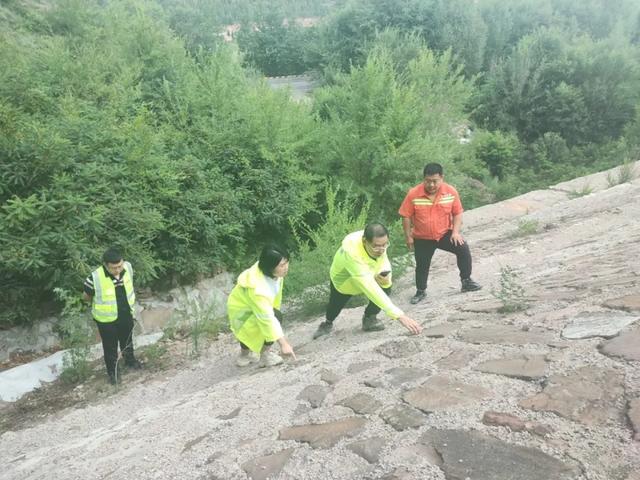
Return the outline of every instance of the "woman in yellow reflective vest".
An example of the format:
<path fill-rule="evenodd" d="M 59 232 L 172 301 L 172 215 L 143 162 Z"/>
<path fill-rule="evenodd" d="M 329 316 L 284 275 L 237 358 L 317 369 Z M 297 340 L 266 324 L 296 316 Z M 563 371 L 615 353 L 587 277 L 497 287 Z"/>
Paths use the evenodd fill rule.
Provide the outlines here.
<path fill-rule="evenodd" d="M 283 355 L 291 355 L 295 360 L 295 353 L 285 337 L 280 322 L 281 315 L 279 310 L 282 298 L 283 280 L 288 273 L 289 255 L 285 250 L 278 246 L 272 244 L 264 247 L 258 262 L 240 274 L 236 284 L 228 298 L 227 307 L 231 330 L 240 343 L 241 351 L 235 363 L 239 366 L 246 366 L 259 359 L 259 367 L 266 367 L 280 364 L 284 361 L 281 356 L 271 351 L 272 344 L 277 341 Z"/>

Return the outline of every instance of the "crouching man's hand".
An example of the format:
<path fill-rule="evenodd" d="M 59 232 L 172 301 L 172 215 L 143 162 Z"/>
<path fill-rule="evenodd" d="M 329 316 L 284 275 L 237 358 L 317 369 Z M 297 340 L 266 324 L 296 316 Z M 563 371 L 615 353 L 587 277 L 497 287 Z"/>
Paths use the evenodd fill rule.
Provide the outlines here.
<path fill-rule="evenodd" d="M 391 284 L 391 272 L 389 271 L 383 271 L 378 274 L 374 277 L 376 281 L 382 288 L 386 288 L 390 286 Z"/>
<path fill-rule="evenodd" d="M 398 321 L 412 334 L 415 335 L 420 334 L 422 330 L 422 326 L 414 320 L 406 315 L 401 315 L 403 316 L 398 317 Z"/>

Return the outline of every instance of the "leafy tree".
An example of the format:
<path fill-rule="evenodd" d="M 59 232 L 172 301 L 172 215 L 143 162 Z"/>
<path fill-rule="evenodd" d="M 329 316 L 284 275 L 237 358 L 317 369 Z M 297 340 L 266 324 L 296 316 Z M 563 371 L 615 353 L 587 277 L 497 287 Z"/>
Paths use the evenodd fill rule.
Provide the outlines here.
<path fill-rule="evenodd" d="M 92 20 L 81 28 L 59 29 L 50 35 L 35 35 L 27 45 L 14 38 L 0 44 L 0 62 L 8 67 L 0 71 L 0 204 L 1 278 L 3 287 L 1 325 L 23 322 L 39 314 L 32 307 L 52 298 L 53 287 L 77 290 L 106 247 L 118 243 L 135 266 L 139 286 L 161 279 L 165 283 L 214 271 L 223 265 L 234 266 L 244 252 L 271 237 L 293 243 L 288 220 L 302 217 L 313 208 L 314 179 L 300 168 L 315 154 L 313 119 L 305 106 L 291 103 L 284 93 L 273 92 L 264 84 L 245 76 L 237 50 L 224 46 L 197 59 L 188 56 L 180 40 L 175 38 L 152 3 L 132 0 L 102 7 L 88 0 L 83 5 Z M 70 3 L 45 15 L 43 24 L 55 18 L 59 25 L 69 25 Z"/>
<path fill-rule="evenodd" d="M 492 176 L 502 179 L 509 172 L 513 170 L 521 156 L 521 149 L 520 144 L 516 136 L 512 134 L 506 134 L 499 131 L 494 132 L 480 132 L 473 141 L 474 156 L 486 166 Z"/>
<path fill-rule="evenodd" d="M 472 93 L 472 84 L 464 80 L 460 67 L 455 67 L 450 52 L 438 56 L 424 48 L 415 59 L 411 60 L 403 71 L 398 71 L 392 55 L 384 45 L 378 45 L 372 50 L 364 67 L 352 69 L 349 75 L 338 76 L 336 85 L 318 90 L 315 104 L 318 114 L 325 122 L 330 133 L 321 168 L 347 188 L 366 197 L 371 203 L 371 213 L 385 219 L 395 218 L 397 207 L 408 187 L 414 183 L 425 163 L 435 160 L 447 163 L 459 147 L 451 130 L 453 126 L 462 121 L 464 105 Z"/>
<path fill-rule="evenodd" d="M 237 35 L 238 46 L 245 52 L 245 59 L 248 64 L 255 67 L 268 76 L 291 75 L 304 73 L 309 66 L 305 54 L 308 45 L 313 39 L 315 32 L 312 28 L 305 28 L 297 24 L 294 19 L 288 20 L 280 13 L 275 10 L 266 14 L 256 21 L 244 24 Z"/>
<path fill-rule="evenodd" d="M 325 66 L 333 66 L 343 71 L 347 71 L 351 65 L 363 65 L 370 46 L 374 44 L 377 33 L 389 28 L 395 28 L 405 33 L 416 32 L 426 43 L 429 48 L 440 53 L 450 50 L 455 54 L 455 59 L 464 65 L 466 74 L 477 74 L 482 64 L 484 47 L 486 39 L 486 27 L 475 5 L 463 0 L 406 0 L 400 1 L 382 0 L 364 1 L 360 0 L 351 3 L 331 16 L 321 30 L 320 38 Z"/>
<path fill-rule="evenodd" d="M 596 42 L 586 37 L 568 38 L 566 34 L 556 29 L 542 29 L 521 39 L 511 56 L 504 60 L 489 73 L 477 99 L 478 105 L 475 111 L 475 117 L 482 126 L 491 129 L 516 130 L 520 138 L 531 143 L 549 131 L 558 133 L 571 145 L 617 138 L 621 135 L 623 126 L 632 119 L 640 87 L 640 79 L 637 61 L 628 49 L 620 46 L 612 51 L 615 42 L 609 41 Z"/>

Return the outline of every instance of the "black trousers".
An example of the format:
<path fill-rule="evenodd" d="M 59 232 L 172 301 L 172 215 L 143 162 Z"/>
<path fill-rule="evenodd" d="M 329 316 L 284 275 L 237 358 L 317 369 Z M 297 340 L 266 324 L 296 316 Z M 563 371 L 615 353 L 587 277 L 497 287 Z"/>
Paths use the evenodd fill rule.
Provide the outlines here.
<path fill-rule="evenodd" d="M 330 280 L 330 296 L 326 311 L 326 322 L 332 324 L 335 319 L 353 295 L 346 295 L 339 292 Z M 366 307 L 364 312 L 365 316 L 378 314 L 381 310 L 374 302 L 370 301 Z M 387 295 L 390 293 L 391 287 L 382 288 Z"/>
<path fill-rule="evenodd" d="M 118 358 L 118 343 L 126 363 L 129 364 L 135 361 L 132 336 L 133 332 L 133 317 L 129 317 L 119 318 L 115 321 L 110 323 L 96 322 L 100 335 L 102 343 L 107 373 L 111 375 L 115 374 L 116 363 Z"/>
<path fill-rule="evenodd" d="M 242 351 L 248 351 L 250 350 L 248 346 L 247 346 L 243 343 L 239 341 L 240 346 Z M 264 348 L 269 348 L 275 342 L 264 342 Z"/>
<path fill-rule="evenodd" d="M 461 245 L 454 245 L 451 241 L 451 237 L 452 231 L 450 230 L 438 241 L 432 240 L 414 239 L 414 254 L 416 262 L 415 279 L 417 291 L 424 291 L 427 287 L 427 283 L 431 260 L 437 248 L 438 249 L 453 253 L 456 255 L 458 269 L 460 273 L 460 278 L 465 279 L 470 278 L 472 271 L 472 260 L 470 250 L 467 242 Z"/>

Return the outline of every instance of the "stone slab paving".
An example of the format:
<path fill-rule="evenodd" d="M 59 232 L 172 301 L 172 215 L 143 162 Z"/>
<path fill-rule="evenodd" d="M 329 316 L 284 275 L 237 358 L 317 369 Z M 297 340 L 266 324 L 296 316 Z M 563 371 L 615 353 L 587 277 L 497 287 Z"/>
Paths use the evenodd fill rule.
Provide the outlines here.
<path fill-rule="evenodd" d="M 242 468 L 250 479 L 255 480 L 266 480 L 270 478 L 275 478 L 281 473 L 282 469 L 293 453 L 295 449 L 289 448 L 273 454 L 262 456 L 248 461 L 243 464 Z"/>
<path fill-rule="evenodd" d="M 365 386 L 372 388 L 383 388 L 387 387 L 387 385 L 385 381 L 381 378 L 375 377 L 377 378 L 365 379 L 363 382 Z"/>
<path fill-rule="evenodd" d="M 491 313 L 493 314 L 499 311 L 503 306 L 502 302 L 496 299 L 484 299 L 478 301 L 470 302 L 466 302 L 459 307 L 461 311 L 465 312 L 476 313 Z"/>
<path fill-rule="evenodd" d="M 547 344 L 554 340 L 554 333 L 550 330 L 535 328 L 528 330 L 512 325 L 487 325 L 480 328 L 476 328 L 465 330 L 459 334 L 460 339 L 467 342 L 477 344 L 514 344 L 518 345 L 529 344 Z"/>
<path fill-rule="evenodd" d="M 279 440 L 293 440 L 307 443 L 314 448 L 330 448 L 343 438 L 357 435 L 364 427 L 366 420 L 359 417 L 349 417 L 340 420 L 319 424 L 311 424 L 288 427 L 280 430 Z"/>
<path fill-rule="evenodd" d="M 548 411 L 553 412 L 563 417 L 583 423 L 590 426 L 601 425 L 606 425 L 612 422 L 620 424 L 624 416 L 622 406 L 624 402 L 624 379 L 622 374 L 615 370 L 589 366 L 581 368 L 567 375 L 554 375 L 549 378 L 546 386 L 542 392 L 519 402 L 521 407 L 537 411 Z"/>
<path fill-rule="evenodd" d="M 573 318 L 567 326 L 562 330 L 562 337 L 569 339 L 582 339 L 596 337 L 610 338 L 615 336 L 622 330 L 629 325 L 637 321 L 640 317 L 615 311 L 597 312 L 583 313 Z"/>
<path fill-rule="evenodd" d="M 292 417 L 295 418 L 305 415 L 312 410 L 312 407 L 307 403 L 301 403 L 296 406 L 296 407 L 292 413 Z"/>
<path fill-rule="evenodd" d="M 375 361 L 368 361 L 364 362 L 359 362 L 351 364 L 347 367 L 347 371 L 349 374 L 360 373 L 360 372 L 375 368 L 379 366 L 379 362 Z"/>
<path fill-rule="evenodd" d="M 444 323 L 428 327 L 422 330 L 422 334 L 423 336 L 435 338 L 443 338 L 449 336 L 461 327 L 457 324 L 449 323 Z"/>
<path fill-rule="evenodd" d="M 358 414 L 372 414 L 377 412 L 381 408 L 382 404 L 372 396 L 364 393 L 359 393 L 344 399 L 337 403 L 340 405 L 345 406 L 351 409 Z"/>
<path fill-rule="evenodd" d="M 458 382 L 449 378 L 440 376 L 434 376 L 429 379 L 419 387 L 406 391 L 402 396 L 403 400 L 414 407 L 427 413 L 446 409 L 478 401 L 491 396 L 491 392 L 485 388 L 471 384 Z"/>
<path fill-rule="evenodd" d="M 327 369 L 323 369 L 321 372 L 321 377 L 320 375 L 321 380 L 330 385 L 334 385 L 335 384 L 341 380 L 341 377 L 337 374 L 331 370 Z"/>
<path fill-rule="evenodd" d="M 417 443 L 412 445 L 403 445 L 399 447 L 390 454 L 390 458 L 395 462 L 399 464 L 411 465 L 416 464 L 424 460 L 433 465 L 442 465 L 442 459 L 433 446 L 428 444 Z"/>
<path fill-rule="evenodd" d="M 514 415 L 506 413 L 491 411 L 487 411 L 483 416 L 482 421 L 485 425 L 492 426 L 502 426 L 516 432 L 526 431 L 543 437 L 550 434 L 553 430 L 549 427 L 534 421 L 526 421 Z"/>
<path fill-rule="evenodd" d="M 380 417 L 388 424 L 392 426 L 395 430 L 401 431 L 422 426 L 426 423 L 427 418 L 424 413 L 406 404 L 397 404 L 387 408 L 380 413 Z"/>
<path fill-rule="evenodd" d="M 347 445 L 348 449 L 365 459 L 368 463 L 374 464 L 378 463 L 381 451 L 388 442 L 385 438 L 377 436 L 354 442 Z"/>
<path fill-rule="evenodd" d="M 301 400 L 306 401 L 310 404 L 312 408 L 317 408 L 321 406 L 324 400 L 330 391 L 330 388 L 324 385 L 309 385 L 303 389 L 300 393 L 297 398 Z"/>
<path fill-rule="evenodd" d="M 640 294 L 633 294 L 613 299 L 608 300 L 602 305 L 608 308 L 617 309 L 626 311 L 631 312 L 640 312 Z"/>
<path fill-rule="evenodd" d="M 395 367 L 385 371 L 386 377 L 385 379 L 388 384 L 394 386 L 399 386 L 422 379 L 430 375 L 430 371 L 421 368 L 409 367 Z"/>
<path fill-rule="evenodd" d="M 429 430 L 421 438 L 421 442 L 433 445 L 437 452 L 442 457 L 443 463 L 441 467 L 447 480 L 463 480 L 467 479 L 480 480 L 573 480 L 580 472 L 575 466 L 566 464 L 538 449 L 511 444 L 475 431 L 453 430 Z"/>
<path fill-rule="evenodd" d="M 523 355 L 515 358 L 508 358 L 486 361 L 479 364 L 473 369 L 486 373 L 491 373 L 526 380 L 533 380 L 538 379 L 544 376 L 547 368 L 547 363 L 545 359 L 545 355 Z"/>
<path fill-rule="evenodd" d="M 383 343 L 376 348 L 376 351 L 386 357 L 391 359 L 408 357 L 421 352 L 426 347 L 420 342 L 413 339 L 405 339 L 401 340 L 394 340 Z"/>
<path fill-rule="evenodd" d="M 602 343 L 599 347 L 600 352 L 611 357 L 620 357 L 629 361 L 640 361 L 640 328 L 634 328 L 634 329 L 623 332 L 617 337 Z"/>
<path fill-rule="evenodd" d="M 640 398 L 635 398 L 629 401 L 629 408 L 627 414 L 630 422 L 634 431 L 634 441 L 640 441 Z"/>
<path fill-rule="evenodd" d="M 435 364 L 438 368 L 448 370 L 455 370 L 460 369 L 466 366 L 478 356 L 479 354 L 470 350 L 462 349 L 460 350 L 456 350 L 452 352 L 448 355 L 435 362 Z"/>

